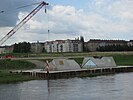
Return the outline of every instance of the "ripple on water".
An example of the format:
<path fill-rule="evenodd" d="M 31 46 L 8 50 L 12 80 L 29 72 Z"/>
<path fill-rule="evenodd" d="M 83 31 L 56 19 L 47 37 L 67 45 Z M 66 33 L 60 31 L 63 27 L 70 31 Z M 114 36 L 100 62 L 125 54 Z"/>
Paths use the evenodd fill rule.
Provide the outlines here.
<path fill-rule="evenodd" d="M 1 84 L 0 87 L 0 100 L 27 100 L 28 97 L 28 100 L 133 100 L 133 94 L 132 96 L 133 90 L 133 85 L 132 87 L 133 82 L 132 77 L 133 77 L 133 73 L 123 73 L 121 74 L 109 75 L 105 76 L 101 76 L 89 78 L 90 77 L 82 78 L 73 78 L 67 79 L 47 80 L 37 80 L 25 82 L 14 84 Z"/>

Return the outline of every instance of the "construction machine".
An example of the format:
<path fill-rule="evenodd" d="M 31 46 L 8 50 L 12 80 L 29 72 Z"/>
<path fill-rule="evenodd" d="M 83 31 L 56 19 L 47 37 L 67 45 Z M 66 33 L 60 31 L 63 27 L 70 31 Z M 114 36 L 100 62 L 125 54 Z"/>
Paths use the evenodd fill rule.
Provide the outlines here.
<path fill-rule="evenodd" d="M 46 6 L 49 4 L 43 1 L 40 3 L 39 4 L 39 5 L 30 12 L 27 16 L 22 19 L 22 21 L 21 21 L 12 29 L 2 38 L 0 40 L 0 46 L 4 43 L 13 35 L 18 31 L 16 30 L 18 30 L 27 22 L 40 10 L 44 5 L 45 7 L 45 14 L 46 12 Z M 4 11 L 1 11 L 1 13 L 4 13 Z M 28 6 L 24 6 L 22 7 L 26 7 Z M 20 7 L 18 8 L 23 8 L 21 7 Z"/>

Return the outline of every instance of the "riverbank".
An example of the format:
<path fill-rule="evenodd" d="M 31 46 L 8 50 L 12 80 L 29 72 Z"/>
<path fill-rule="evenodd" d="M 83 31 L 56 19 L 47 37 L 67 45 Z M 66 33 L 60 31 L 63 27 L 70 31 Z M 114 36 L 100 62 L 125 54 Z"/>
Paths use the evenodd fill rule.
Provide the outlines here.
<path fill-rule="evenodd" d="M 2 60 L 1 58 L 0 63 L 0 83 L 5 83 L 16 82 L 20 82 L 29 80 L 33 80 L 37 78 L 34 77 L 24 76 L 20 73 L 21 74 L 12 74 L 8 72 L 13 69 L 14 70 L 32 69 L 37 68 L 35 67 L 37 66 L 32 63 L 28 62 L 24 60 L 12 60 L 8 59 Z M 47 58 L 50 62 L 52 58 L 53 57 L 55 57 L 55 54 L 58 58 L 59 57 L 62 55 L 65 57 L 68 57 L 69 59 L 73 59 L 77 61 L 79 65 L 80 64 L 81 66 L 84 57 L 91 56 L 113 56 L 114 60 L 115 60 L 117 65 L 120 66 L 133 66 L 133 52 L 103 52 L 105 53 L 101 52 L 94 52 L 90 53 L 73 53 L 53 54 L 53 55 L 52 57 L 52 54 L 47 54 L 45 55 L 45 59 L 41 59 L 41 61 L 45 61 Z M 35 56 L 41 55 L 42 56 L 44 55 L 39 54 Z M 85 74 L 84 74 L 83 76 L 89 76 Z M 51 57 L 49 60 L 48 57 L 48 56 Z"/>
<path fill-rule="evenodd" d="M 32 77 L 37 77 L 43 79 L 56 79 L 65 78 L 80 77 L 91 77 L 103 75 L 114 74 L 118 73 L 122 73 L 133 72 L 133 66 L 118 66 L 116 67 L 102 67 L 96 68 L 82 69 L 68 70 L 54 71 L 50 71 L 48 74 L 46 71 L 38 70 L 31 70 L 25 71 L 19 72 L 21 71 L 12 72 L 15 73 L 22 73 L 24 75 Z"/>
<path fill-rule="evenodd" d="M 34 80 L 38 78 L 34 78 L 29 76 L 25 76 L 21 74 L 19 74 L 9 73 L 9 71 L 1 70 L 0 71 L 0 84 L 7 83 L 13 83 L 26 81 L 30 80 Z"/>
<path fill-rule="evenodd" d="M 16 60 L 18 61 L 14 60 L 6 59 L 1 59 L 0 62 L 0 84 L 3 83 L 10 83 L 19 82 L 31 80 L 36 79 L 38 78 L 28 77 L 30 76 L 25 76 L 21 74 L 18 74 L 10 73 L 10 70 L 16 70 L 20 69 L 18 70 L 25 69 L 33 69 L 37 66 L 29 62 L 21 60 Z"/>
<path fill-rule="evenodd" d="M 27 61 L 23 60 L 18 60 L 4 59 L 0 59 L 0 70 L 4 70 L 15 69 L 32 69 L 36 67 L 36 65 Z"/>
<path fill-rule="evenodd" d="M 124 54 L 126 55 L 112 55 L 112 57 L 113 57 L 115 61 L 117 66 L 133 66 L 133 55 L 128 55 Z M 81 65 L 84 58 L 82 57 L 78 57 L 80 58 L 71 58 L 69 59 L 74 59 L 77 63 Z M 99 56 L 101 56 L 100 54 Z"/>
<path fill-rule="evenodd" d="M 108 56 L 123 55 L 133 55 L 133 51 L 128 51 L 130 52 L 126 51 L 128 52 L 124 51 L 126 52 L 82 52 L 74 53 L 76 52 L 66 53 L 62 52 L 64 53 L 14 53 L 4 54 L 0 54 L 0 57 L 2 57 L 6 55 L 10 55 L 14 57 L 15 58 L 26 58 L 30 57 L 28 58 L 33 57 L 44 57 L 48 59 L 48 58 L 57 57 L 69 57 L 67 58 L 74 57 L 75 58 L 76 56 L 76 58 L 80 57 L 95 56 Z"/>

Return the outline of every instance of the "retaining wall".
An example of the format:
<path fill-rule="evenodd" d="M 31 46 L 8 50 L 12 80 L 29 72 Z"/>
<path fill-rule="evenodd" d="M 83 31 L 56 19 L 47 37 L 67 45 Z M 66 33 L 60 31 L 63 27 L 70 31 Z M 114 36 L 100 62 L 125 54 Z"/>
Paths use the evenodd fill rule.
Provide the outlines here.
<path fill-rule="evenodd" d="M 92 76 L 94 76 L 106 74 L 122 73 L 127 72 L 133 72 L 133 67 L 114 67 L 112 68 L 101 68 L 87 69 L 75 70 L 63 71 L 59 71 L 49 72 L 49 74 L 48 74 L 45 72 L 40 72 L 42 71 L 38 72 L 20 72 L 24 75 L 27 75 L 33 77 L 38 77 L 44 79 L 57 79 L 62 78 L 77 77 Z"/>

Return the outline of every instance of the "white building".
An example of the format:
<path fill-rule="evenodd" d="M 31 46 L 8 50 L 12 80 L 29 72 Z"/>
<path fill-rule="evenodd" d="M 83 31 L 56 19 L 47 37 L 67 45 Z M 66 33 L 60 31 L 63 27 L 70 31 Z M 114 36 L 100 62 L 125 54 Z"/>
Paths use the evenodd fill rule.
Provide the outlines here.
<path fill-rule="evenodd" d="M 10 46 L 1 46 L 0 49 L 0 54 L 7 53 L 12 53 L 13 51 L 13 46 L 12 45 Z"/>
<path fill-rule="evenodd" d="M 46 52 L 82 52 L 83 50 L 83 45 L 81 41 L 79 40 L 72 40 L 66 39 L 68 40 L 61 40 L 49 41 L 45 43 L 45 48 Z"/>
<path fill-rule="evenodd" d="M 133 40 L 129 40 L 131 41 L 128 41 L 127 45 L 129 46 L 133 46 Z"/>
<path fill-rule="evenodd" d="M 5 53 L 5 48 L 4 47 L 0 47 L 0 54 Z"/>
<path fill-rule="evenodd" d="M 36 53 L 40 53 L 45 52 L 44 47 L 45 49 L 44 45 L 45 46 L 44 44 L 46 43 L 40 43 L 38 40 L 37 43 L 31 43 L 31 52 Z"/>

